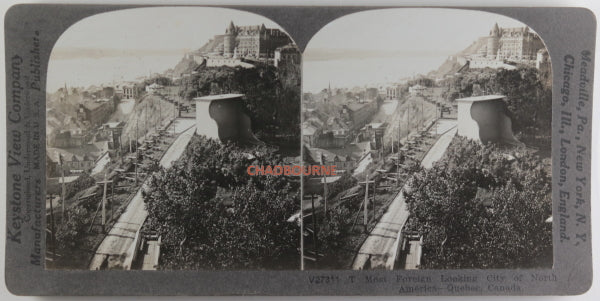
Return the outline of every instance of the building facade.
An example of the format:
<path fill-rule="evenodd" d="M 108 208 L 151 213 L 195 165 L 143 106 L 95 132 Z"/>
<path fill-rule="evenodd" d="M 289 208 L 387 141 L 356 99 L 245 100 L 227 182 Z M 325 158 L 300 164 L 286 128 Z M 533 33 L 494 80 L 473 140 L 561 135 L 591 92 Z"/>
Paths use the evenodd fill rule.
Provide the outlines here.
<path fill-rule="evenodd" d="M 551 64 L 550 57 L 548 52 L 545 48 L 539 50 L 536 57 L 536 68 L 541 70 L 544 69 L 549 69 L 551 68 Z"/>
<path fill-rule="evenodd" d="M 491 31 L 487 39 L 487 43 L 477 52 L 481 55 L 485 54 L 485 57 L 489 59 L 515 61 L 532 61 L 536 60 L 537 52 L 541 49 L 545 47 L 541 39 L 536 33 L 531 31 L 529 27 L 501 28 L 496 23 Z"/>
<path fill-rule="evenodd" d="M 376 101 L 372 101 L 368 102 L 356 102 L 348 104 L 343 105 L 340 114 L 343 120 L 352 124 L 350 130 L 357 130 L 363 127 L 372 117 L 376 113 L 378 108 Z"/>
<path fill-rule="evenodd" d="M 151 83 L 153 84 L 148 85 L 145 87 L 145 91 L 149 94 L 157 94 L 162 92 L 163 86 L 156 83 Z"/>
<path fill-rule="evenodd" d="M 276 48 L 292 43 L 287 34 L 278 29 L 266 28 L 264 24 L 251 26 L 237 26 L 230 22 L 223 38 L 223 56 L 228 57 L 234 57 L 269 58 L 273 58 Z"/>
<path fill-rule="evenodd" d="M 86 143 L 89 138 L 81 133 L 77 133 L 67 130 L 68 131 L 63 131 L 57 134 L 53 140 L 51 145 L 58 148 L 69 148 L 80 147 Z"/>
<path fill-rule="evenodd" d="M 295 45 L 291 44 L 287 44 L 287 45 L 276 48 L 274 52 L 274 65 L 275 67 L 291 65 L 297 66 L 301 64 L 301 55 L 299 49 Z"/>
<path fill-rule="evenodd" d="M 119 84 L 115 85 L 114 90 L 114 94 L 118 96 L 119 98 L 124 99 L 134 99 L 136 98 L 138 94 L 134 84 L 132 83 L 126 83 L 124 84 Z"/>
<path fill-rule="evenodd" d="M 400 87 L 398 86 L 388 86 L 390 87 L 386 87 L 386 99 L 389 100 L 398 99 L 401 95 Z"/>
<path fill-rule="evenodd" d="M 46 150 L 47 167 L 51 170 L 50 176 L 60 176 L 64 169 L 64 175 L 68 176 L 90 170 L 95 167 L 95 158 L 91 155 L 86 154 L 84 155 L 75 155 L 65 150 L 50 148 Z"/>
<path fill-rule="evenodd" d="M 89 100 L 79 105 L 77 113 L 77 119 L 85 124 L 89 126 L 96 126 L 100 125 L 108 120 L 110 116 L 115 110 L 116 106 L 114 101 L 111 99 L 101 99 L 99 100 Z"/>

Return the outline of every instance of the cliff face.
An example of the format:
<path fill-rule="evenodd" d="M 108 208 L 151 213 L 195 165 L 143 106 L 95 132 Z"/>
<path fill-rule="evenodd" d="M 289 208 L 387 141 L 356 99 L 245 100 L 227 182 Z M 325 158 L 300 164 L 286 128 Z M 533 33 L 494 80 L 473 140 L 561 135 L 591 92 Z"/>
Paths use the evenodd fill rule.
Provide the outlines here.
<path fill-rule="evenodd" d="M 177 76 L 181 76 L 182 74 L 189 73 L 195 69 L 198 65 L 193 59 L 185 57 L 183 57 L 180 62 L 178 62 L 176 66 L 173 69 L 173 74 Z"/>
<path fill-rule="evenodd" d="M 410 131 L 410 133 L 417 131 L 417 128 L 422 129 L 421 125 L 425 125 L 435 117 L 436 109 L 434 105 L 424 100 L 420 97 L 411 97 L 411 98 L 403 100 L 397 107 L 395 112 L 387 120 L 388 124 L 384 136 L 384 144 L 389 146 L 393 138 L 394 143 L 397 143 L 398 139 L 398 127 L 400 127 L 400 134 L 402 138 L 406 137 L 408 132 L 407 127 Z"/>
<path fill-rule="evenodd" d="M 451 56 L 435 70 L 428 74 L 429 77 L 440 78 L 446 75 L 453 74 L 460 71 L 459 70 L 465 66 L 459 62 L 458 57 L 462 57 L 476 54 L 480 48 L 486 46 L 487 42 L 487 37 L 480 37 L 470 45 L 461 51 Z"/>
<path fill-rule="evenodd" d="M 174 118 L 175 114 L 175 108 L 173 104 L 164 100 L 160 97 L 155 95 L 146 95 L 137 102 L 136 103 L 133 110 L 126 119 L 126 123 L 121 136 L 121 140 L 125 145 L 130 139 L 134 140 L 136 136 L 136 123 L 137 125 L 137 134 L 138 138 L 143 137 L 148 131 L 153 132 L 158 129 L 167 125 L 170 120 Z"/>
<path fill-rule="evenodd" d="M 301 64 L 296 64 L 289 63 L 285 64 L 281 64 L 277 69 L 277 75 L 279 80 L 284 88 L 287 89 L 297 90 L 297 93 L 301 93 L 300 89 L 301 87 Z"/>
<path fill-rule="evenodd" d="M 196 51 L 195 53 L 202 54 L 207 54 L 211 52 L 214 52 L 219 46 L 223 44 L 224 39 L 224 35 L 216 35 L 213 39 L 209 41 Z"/>
<path fill-rule="evenodd" d="M 476 53 L 482 47 L 486 45 L 487 45 L 488 37 L 480 37 L 465 49 L 455 55 L 456 56 L 461 56 L 472 55 Z"/>
<path fill-rule="evenodd" d="M 437 78 L 441 78 L 445 76 L 446 75 L 453 74 L 459 71 L 464 65 L 459 63 L 455 56 L 450 58 L 448 58 L 445 62 L 440 65 L 437 70 L 433 71 L 428 74 L 428 77 Z"/>

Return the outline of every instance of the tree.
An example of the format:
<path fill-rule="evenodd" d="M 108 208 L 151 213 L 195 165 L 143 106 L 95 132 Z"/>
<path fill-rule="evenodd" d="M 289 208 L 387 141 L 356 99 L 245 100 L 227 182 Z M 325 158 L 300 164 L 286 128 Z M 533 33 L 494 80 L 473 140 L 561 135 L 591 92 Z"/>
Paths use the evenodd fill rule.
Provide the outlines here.
<path fill-rule="evenodd" d="M 552 215 L 550 177 L 544 170 L 540 160 L 532 155 L 519 156 L 513 160 L 494 145 L 482 145 L 464 138 L 456 138 L 444 158 L 430 169 L 421 171 L 411 181 L 412 190 L 406 194 L 408 207 L 414 220 L 414 229 L 424 235 L 422 267 L 427 268 L 443 269 L 452 268 L 527 268 L 548 267 L 552 266 L 552 238 L 551 225 L 544 221 Z"/>
<path fill-rule="evenodd" d="M 162 236 L 161 259 L 161 269 L 231 269 L 294 268 L 296 262 L 288 258 L 296 252 L 298 232 L 294 225 L 286 222 L 299 208 L 299 185 L 289 177 L 281 176 L 250 177 L 245 171 L 248 165 L 282 165 L 280 157 L 261 148 L 243 149 L 233 144 L 223 144 L 211 139 L 195 136 L 190 143 L 183 156 L 168 169 L 162 169 L 151 178 L 149 187 L 144 195 L 148 214 L 148 226 Z"/>
<path fill-rule="evenodd" d="M 348 244 L 348 236 L 351 230 L 352 218 L 349 218 L 352 216 L 351 212 L 344 202 L 338 205 L 329 210 L 327 219 L 324 219 L 322 216 L 318 217 L 323 222 L 318 230 L 318 240 L 320 245 L 319 250 L 327 254 L 334 254 L 345 248 Z M 304 223 L 309 223 L 311 219 L 307 219 Z"/>
<path fill-rule="evenodd" d="M 180 92 L 180 96 L 190 99 L 197 96 L 227 93 L 238 93 L 245 94 L 244 105 L 251 117 L 253 130 L 259 138 L 276 144 L 280 142 L 280 135 L 291 137 L 299 137 L 300 129 L 300 87 L 286 84 L 286 79 L 279 75 L 276 67 L 258 64 L 254 68 L 230 67 L 216 67 L 204 68 L 198 73 L 182 81 L 182 88 Z M 296 142 L 300 143 L 298 138 Z"/>
<path fill-rule="evenodd" d="M 81 247 L 81 243 L 88 235 L 87 231 L 90 223 L 89 217 L 91 214 L 83 206 L 75 206 L 67 209 L 66 214 L 68 218 L 65 223 L 60 224 L 57 229 L 55 237 L 56 238 L 57 248 L 60 252 L 74 248 Z"/>
<path fill-rule="evenodd" d="M 345 191 L 355 186 L 357 182 L 357 180 L 348 172 L 346 172 L 341 175 L 340 179 L 339 179 L 330 185 L 328 187 L 328 199 L 331 199 L 335 197 L 341 192 Z"/>

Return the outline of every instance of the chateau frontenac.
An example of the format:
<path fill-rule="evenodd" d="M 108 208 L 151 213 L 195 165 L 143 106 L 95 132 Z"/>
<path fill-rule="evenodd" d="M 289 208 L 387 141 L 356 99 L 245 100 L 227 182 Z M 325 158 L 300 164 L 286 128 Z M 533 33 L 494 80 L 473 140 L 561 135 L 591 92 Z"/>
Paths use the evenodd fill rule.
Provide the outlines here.
<path fill-rule="evenodd" d="M 529 27 L 501 28 L 496 23 L 490 32 L 490 34 L 487 38 L 487 43 L 482 46 L 478 51 L 478 56 L 500 61 L 504 60 L 511 61 L 527 61 L 536 60 L 537 53 L 541 49 L 545 47 L 540 37 L 534 32 L 529 29 Z"/>
<path fill-rule="evenodd" d="M 282 30 L 271 28 L 266 28 L 264 24 L 260 25 L 246 26 L 235 26 L 233 22 L 230 22 L 223 39 L 223 56 L 228 57 L 242 57 L 265 58 L 272 58 L 277 48 L 291 43 L 290 38 Z"/>

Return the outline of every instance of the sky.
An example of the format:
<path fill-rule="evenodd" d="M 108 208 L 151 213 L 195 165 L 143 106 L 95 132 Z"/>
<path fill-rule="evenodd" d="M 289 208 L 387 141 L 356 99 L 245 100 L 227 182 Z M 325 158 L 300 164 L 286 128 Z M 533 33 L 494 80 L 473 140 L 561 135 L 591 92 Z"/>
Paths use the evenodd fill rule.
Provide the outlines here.
<path fill-rule="evenodd" d="M 382 9 L 352 14 L 340 18 L 323 27 L 309 42 L 303 55 L 303 91 L 316 92 L 326 87 L 331 83 L 332 87 L 350 87 L 366 85 L 370 86 L 392 82 L 418 74 L 424 74 L 439 67 L 447 57 L 465 49 L 479 37 L 487 36 L 496 22 L 501 27 L 524 27 L 523 23 L 500 15 L 471 10 L 419 8 L 405 9 Z"/>
<path fill-rule="evenodd" d="M 446 57 L 463 49 L 479 37 L 487 35 L 496 21 L 502 27 L 525 26 L 518 21 L 499 15 L 470 10 L 421 8 L 417 9 L 382 9 L 351 14 L 333 21 L 320 30 L 310 41 L 304 54 L 303 83 L 304 91 L 319 91 L 331 82 L 335 87 L 373 84 L 375 82 L 388 82 L 419 73 L 426 73 L 440 65 Z M 264 23 L 269 28 L 281 28 L 277 24 L 262 16 L 230 9 L 194 7 L 155 7 L 127 9 L 95 15 L 75 23 L 61 36 L 54 47 L 49 65 L 47 88 L 50 93 L 65 85 L 85 87 L 135 79 L 140 76 L 163 71 L 174 66 L 181 58 L 185 52 L 199 48 L 216 34 L 223 34 L 231 19 L 238 25 L 255 25 Z"/>
<path fill-rule="evenodd" d="M 425 51 L 456 52 L 463 49 L 478 37 L 488 35 L 496 21 L 500 27 L 521 27 L 526 25 L 514 19 L 495 14 L 471 10 L 449 9 L 415 8 L 413 9 L 382 9 L 357 13 L 342 17 L 328 24 L 319 31 L 309 42 L 307 50 L 323 48 L 333 49 L 340 48 L 346 49 L 414 51 L 418 52 Z"/>
<path fill-rule="evenodd" d="M 175 65 L 181 58 L 185 52 L 199 48 L 216 34 L 223 34 L 230 21 L 238 25 L 258 25 L 264 23 L 267 28 L 282 28 L 268 19 L 255 14 L 229 9 L 201 7 L 160 7 L 158 8 L 135 8 L 99 14 L 84 19 L 72 25 L 59 39 L 53 49 L 49 65 L 48 91 L 54 91 L 65 84 L 69 86 L 88 86 L 114 80 L 131 80 L 138 76 L 146 75 L 150 72 L 161 72 Z"/>

